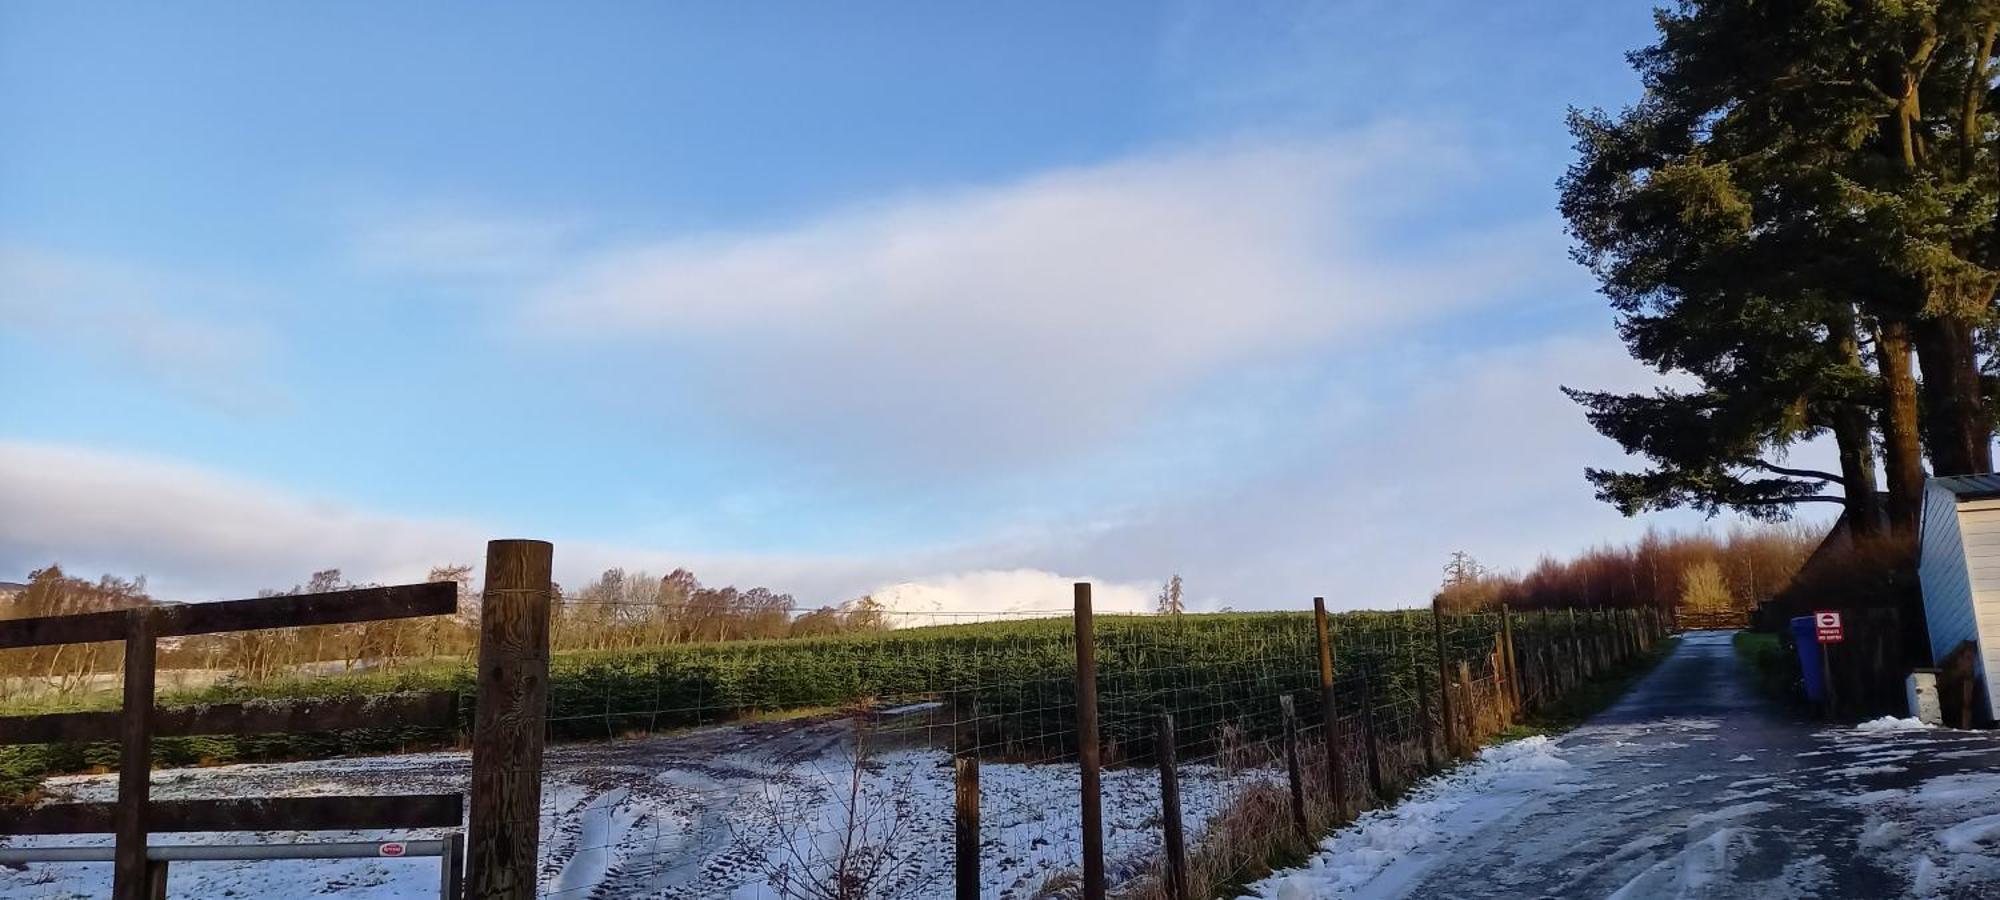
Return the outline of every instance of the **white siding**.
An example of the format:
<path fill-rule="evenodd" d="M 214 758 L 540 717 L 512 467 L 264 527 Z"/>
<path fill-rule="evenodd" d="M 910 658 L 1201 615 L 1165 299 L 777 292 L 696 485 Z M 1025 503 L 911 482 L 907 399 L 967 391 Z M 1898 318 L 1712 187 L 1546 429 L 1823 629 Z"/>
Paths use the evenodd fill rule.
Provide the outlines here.
<path fill-rule="evenodd" d="M 1932 653 L 1932 663 L 1936 664 L 1963 640 L 1978 640 L 1977 621 L 1974 617 L 1971 593 L 1955 495 L 1934 483 L 1927 485 L 1922 515 L 1919 574 Z"/>
<path fill-rule="evenodd" d="M 2000 672 L 2000 508 L 1993 508 L 1991 503 L 1961 505 L 1957 516 L 1969 574 L 1974 614 L 1978 626 L 1981 669 L 1986 673 L 1989 703 L 2000 695 L 1991 680 L 1992 675 Z M 2000 718 L 2000 710 L 1989 710 L 1996 718 Z"/>
<path fill-rule="evenodd" d="M 1993 709 L 1996 693 L 1987 673 L 2000 671 L 2000 658 L 1988 658 L 2000 648 L 2000 597 L 2000 507 L 1983 501 L 1961 508 L 1957 496 L 1932 482 L 1926 488 L 1921 528 L 1919 572 L 1934 665 L 1964 640 L 1975 640 L 1980 650 L 1975 676 L 1986 682 L 1988 715 L 2000 718 L 2000 712 Z M 1979 556 L 1976 562 L 1968 557 L 1968 549 Z M 1975 587 L 1980 588 L 1979 602 L 1975 603 Z"/>

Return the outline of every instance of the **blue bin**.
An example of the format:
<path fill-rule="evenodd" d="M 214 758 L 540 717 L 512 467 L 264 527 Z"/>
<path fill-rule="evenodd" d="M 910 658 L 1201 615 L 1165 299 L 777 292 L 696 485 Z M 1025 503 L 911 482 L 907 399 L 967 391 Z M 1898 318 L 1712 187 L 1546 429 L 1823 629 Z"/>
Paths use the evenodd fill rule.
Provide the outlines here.
<path fill-rule="evenodd" d="M 1822 703 L 1824 690 L 1820 657 L 1821 647 L 1818 641 L 1814 616 L 1808 615 L 1790 619 L 1790 631 L 1798 653 L 1808 701 Z"/>

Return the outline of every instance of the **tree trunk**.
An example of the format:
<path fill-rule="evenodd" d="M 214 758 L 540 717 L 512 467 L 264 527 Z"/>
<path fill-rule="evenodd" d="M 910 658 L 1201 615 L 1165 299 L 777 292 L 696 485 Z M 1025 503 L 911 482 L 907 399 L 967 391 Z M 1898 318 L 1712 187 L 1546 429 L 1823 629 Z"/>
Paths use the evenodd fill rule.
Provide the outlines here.
<path fill-rule="evenodd" d="M 1865 398 L 1846 397 L 1836 403 L 1832 413 L 1831 426 L 1837 445 L 1845 501 L 1844 508 L 1851 533 L 1861 537 L 1880 534 L 1885 524 L 1882 498 L 1877 489 L 1872 441 L 1873 431 Z M 1852 305 L 1840 304 L 1837 315 L 1828 322 L 1829 332 L 1841 363 L 1858 371 L 1864 370 L 1856 328 L 1856 316 Z"/>
<path fill-rule="evenodd" d="M 1995 426 L 1984 402 L 1971 322 L 1956 316 L 1939 316 L 1917 320 L 1913 328 L 1919 364 L 1923 375 L 1923 434 L 1934 472 L 1940 476 L 1992 472 L 1992 440 Z"/>
<path fill-rule="evenodd" d="M 1901 534 L 1914 534 L 1921 511 L 1923 477 L 1917 419 L 1916 385 L 1910 359 L 1909 326 L 1904 322 L 1888 318 L 1880 323 L 1877 339 L 1877 363 L 1883 382 L 1884 395 L 1881 413 L 1881 429 L 1883 436 L 1883 459 L 1889 496 L 1888 509 L 1892 530 Z"/>
<path fill-rule="evenodd" d="M 1845 501 L 1844 507 L 1851 532 L 1858 536 L 1871 536 L 1880 533 L 1884 524 L 1882 499 L 1877 489 L 1871 440 L 1872 434 L 1867 409 L 1858 403 L 1840 403 L 1834 414 L 1832 428 L 1838 449 Z"/>

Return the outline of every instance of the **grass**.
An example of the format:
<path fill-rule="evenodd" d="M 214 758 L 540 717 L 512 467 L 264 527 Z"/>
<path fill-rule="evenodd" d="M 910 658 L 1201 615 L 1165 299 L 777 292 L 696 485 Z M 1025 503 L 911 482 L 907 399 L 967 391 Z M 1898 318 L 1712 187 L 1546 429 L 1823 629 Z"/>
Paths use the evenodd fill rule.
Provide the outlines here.
<path fill-rule="evenodd" d="M 1804 700 L 1800 684 L 1802 679 L 1796 654 L 1787 651 L 1776 634 L 1741 631 L 1732 637 L 1733 648 L 1758 690 L 1775 700 L 1788 705 L 1798 705 Z"/>

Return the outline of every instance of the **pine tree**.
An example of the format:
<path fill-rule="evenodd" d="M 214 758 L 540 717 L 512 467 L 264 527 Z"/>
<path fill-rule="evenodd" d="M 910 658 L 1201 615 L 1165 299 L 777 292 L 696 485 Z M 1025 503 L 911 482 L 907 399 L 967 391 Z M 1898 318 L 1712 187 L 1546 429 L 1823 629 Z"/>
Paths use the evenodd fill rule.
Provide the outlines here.
<path fill-rule="evenodd" d="M 1629 511 L 1680 505 L 1781 515 L 1790 504 L 1830 498 L 1819 489 L 1838 484 L 1858 530 L 1875 522 L 1872 430 L 1879 428 L 1893 523 L 1913 527 L 1921 489 L 1920 433 L 1938 472 L 1989 469 L 1992 426 L 1971 334 L 1992 316 L 2000 238 L 1989 62 L 2000 8 L 1988 0 L 1920 3 L 1861 0 L 1842 4 L 1689 0 L 1659 15 L 1660 41 L 1630 57 L 1647 85 L 1645 99 L 1617 115 L 1573 113 L 1580 158 L 1562 181 L 1562 205 L 1582 261 L 1591 266 L 1620 316 L 1620 330 L 1634 356 L 1660 369 L 1694 375 L 1699 389 L 1642 396 L 1573 391 L 1600 429 L 1652 463 L 1646 472 L 1590 472 L 1603 497 Z M 1787 448 L 1829 432 L 1841 450 L 1841 472 L 1815 472 L 1782 465 Z M 1919 386 L 1909 362 L 1914 351 L 1924 376 Z"/>

